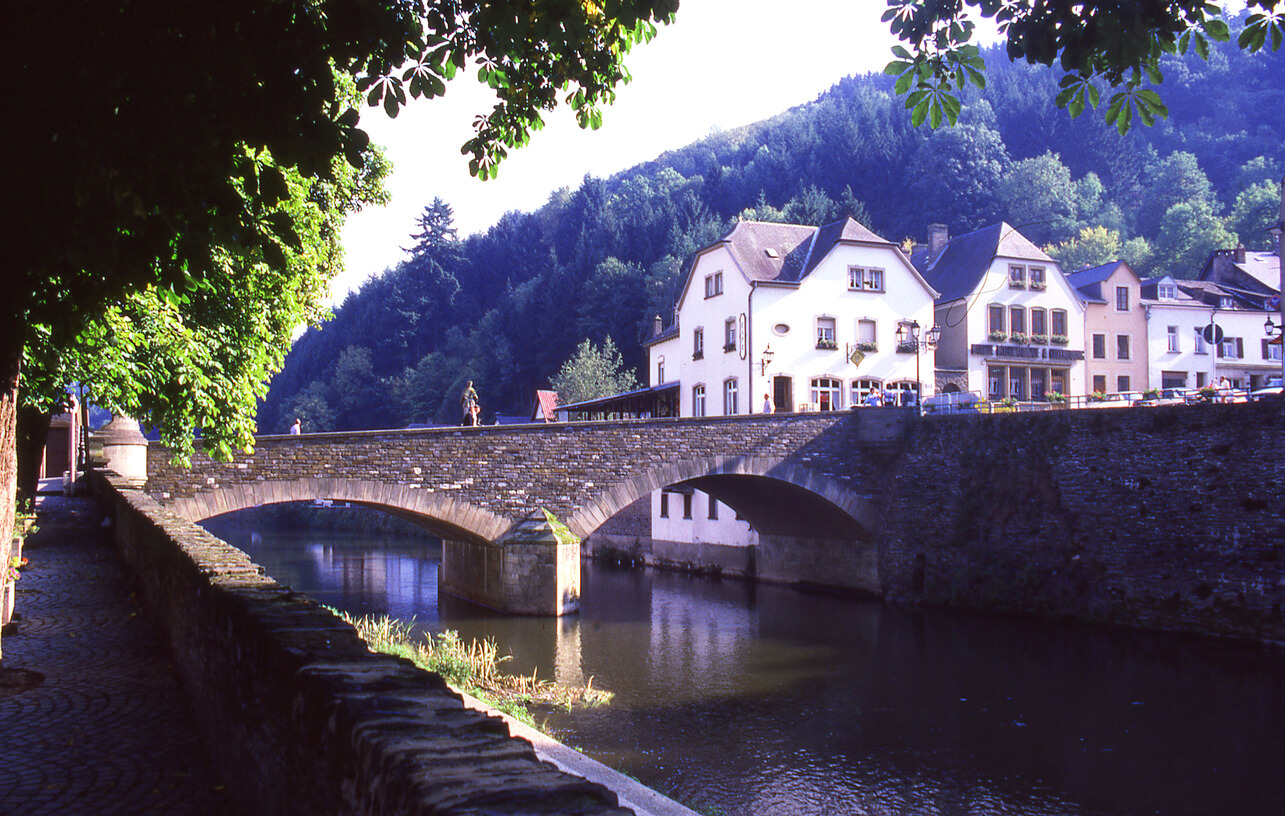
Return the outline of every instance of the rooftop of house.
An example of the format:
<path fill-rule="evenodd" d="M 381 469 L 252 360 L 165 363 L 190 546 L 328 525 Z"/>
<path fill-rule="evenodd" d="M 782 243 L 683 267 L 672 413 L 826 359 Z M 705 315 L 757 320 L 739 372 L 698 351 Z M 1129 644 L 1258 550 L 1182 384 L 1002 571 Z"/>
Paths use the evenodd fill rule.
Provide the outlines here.
<path fill-rule="evenodd" d="M 1066 277 L 1083 301 L 1087 303 L 1103 303 L 1107 302 L 1101 291 L 1101 284 L 1112 276 L 1124 262 L 1117 260 L 1095 267 L 1087 268 L 1076 272 L 1067 274 Z"/>
<path fill-rule="evenodd" d="M 1003 221 L 950 239 L 944 248 L 934 256 L 929 246 L 917 246 L 911 257 L 912 262 L 932 287 L 940 292 L 940 299 L 948 301 L 960 299 L 974 291 L 997 257 L 1040 262 L 1052 265 L 1056 262 L 1013 227 Z"/>

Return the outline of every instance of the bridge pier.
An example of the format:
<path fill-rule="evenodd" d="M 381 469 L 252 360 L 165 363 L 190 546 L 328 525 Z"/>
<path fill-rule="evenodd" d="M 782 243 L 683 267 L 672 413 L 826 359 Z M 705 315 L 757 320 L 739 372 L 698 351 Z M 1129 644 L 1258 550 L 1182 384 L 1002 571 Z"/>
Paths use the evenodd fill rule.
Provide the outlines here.
<path fill-rule="evenodd" d="M 442 560 L 438 573 L 439 590 L 509 614 L 557 617 L 578 612 L 580 600 L 580 541 L 547 513 L 538 510 L 494 542 L 443 540 Z"/>

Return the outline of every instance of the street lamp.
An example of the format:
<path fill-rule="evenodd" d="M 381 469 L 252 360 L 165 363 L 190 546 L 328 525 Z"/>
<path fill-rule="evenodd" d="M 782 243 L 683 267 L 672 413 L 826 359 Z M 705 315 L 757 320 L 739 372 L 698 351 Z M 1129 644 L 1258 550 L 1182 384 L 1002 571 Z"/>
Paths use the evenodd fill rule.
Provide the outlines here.
<path fill-rule="evenodd" d="M 767 369 L 770 365 L 774 357 L 774 353 L 771 349 L 769 344 L 764 350 L 761 355 L 761 375 L 765 375 Z"/>
<path fill-rule="evenodd" d="M 902 323 L 899 327 L 896 334 L 899 348 L 913 351 L 916 359 L 916 408 L 920 407 L 922 402 L 921 393 L 920 351 L 925 348 L 930 349 L 935 348 L 940 337 L 941 329 L 935 324 L 928 331 L 925 339 L 920 339 L 920 325 L 916 320 L 908 324 Z"/>

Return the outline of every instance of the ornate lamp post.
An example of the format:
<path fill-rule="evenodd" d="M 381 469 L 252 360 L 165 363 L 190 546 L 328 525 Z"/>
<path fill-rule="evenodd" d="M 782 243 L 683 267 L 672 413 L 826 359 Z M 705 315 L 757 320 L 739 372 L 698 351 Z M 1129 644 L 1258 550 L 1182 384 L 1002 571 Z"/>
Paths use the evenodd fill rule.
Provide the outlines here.
<path fill-rule="evenodd" d="M 914 351 L 916 361 L 916 408 L 920 410 L 922 402 L 922 393 L 920 363 L 920 353 L 922 349 L 934 349 L 940 337 L 941 329 L 935 324 L 929 329 L 925 338 L 921 341 L 920 334 L 920 325 L 917 321 L 913 321 L 909 324 L 901 324 L 897 331 L 898 347 Z"/>

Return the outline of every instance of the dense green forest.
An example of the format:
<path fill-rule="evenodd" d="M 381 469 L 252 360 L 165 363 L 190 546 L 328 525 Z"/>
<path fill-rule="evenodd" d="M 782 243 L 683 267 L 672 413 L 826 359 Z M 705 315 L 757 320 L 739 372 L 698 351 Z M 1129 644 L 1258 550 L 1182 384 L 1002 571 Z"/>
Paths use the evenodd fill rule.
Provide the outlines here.
<path fill-rule="evenodd" d="M 959 126 L 937 130 L 913 128 L 889 77 L 872 75 L 845 79 L 814 101 L 752 126 L 723 132 L 607 179 L 585 177 L 577 189 L 563 188 L 535 213 L 510 212 L 482 235 L 456 236 L 449 202 L 428 201 L 406 260 L 349 296 L 328 322 L 297 340 L 259 413 L 260 432 L 284 432 L 297 415 L 311 432 L 459 421 L 458 395 L 471 378 L 481 395 L 483 414 L 524 414 L 585 339 L 598 346 L 610 336 L 644 383 L 642 338 L 649 334 L 653 315 L 671 315 L 684 258 L 721 235 L 736 218 L 820 224 L 851 214 L 889 240 L 925 239 L 927 223 L 942 222 L 956 235 L 1003 218 L 1060 259 L 1068 271 L 1122 257 L 1142 273 L 1194 277 L 1212 249 L 1242 243 L 1251 250 L 1267 248 L 1278 208 L 1278 181 L 1285 167 L 1285 51 L 1250 54 L 1236 48 L 1234 44 L 1215 44 L 1206 63 L 1193 55 L 1165 59 L 1163 92 L 1171 115 L 1153 127 L 1136 127 L 1123 138 L 1092 111 L 1075 120 L 1055 106 L 1058 72 L 1009 62 L 998 47 L 987 51 L 987 88 L 969 90 Z"/>

